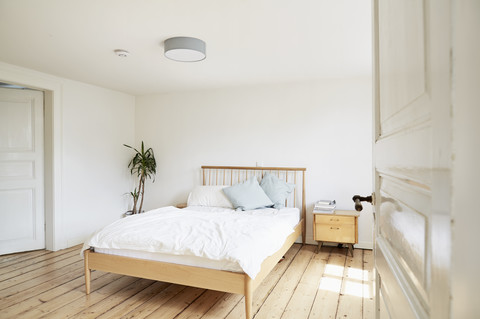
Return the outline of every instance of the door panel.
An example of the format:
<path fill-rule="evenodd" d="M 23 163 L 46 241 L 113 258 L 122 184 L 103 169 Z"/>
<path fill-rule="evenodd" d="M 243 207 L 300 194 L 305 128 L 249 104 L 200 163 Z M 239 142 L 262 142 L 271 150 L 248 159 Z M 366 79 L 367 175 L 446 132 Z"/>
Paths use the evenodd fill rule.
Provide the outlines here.
<path fill-rule="evenodd" d="M 444 257 L 449 254 L 450 242 L 450 230 L 443 218 L 439 221 L 439 212 L 444 213 L 449 204 L 450 193 L 448 161 L 443 160 L 450 150 L 450 141 L 444 133 L 438 134 L 443 128 L 448 132 L 450 119 L 447 115 L 449 108 L 449 68 L 448 41 L 449 23 L 443 19 L 449 8 L 448 1 L 421 1 L 375 0 L 373 12 L 374 20 L 374 95 L 375 141 L 374 145 L 375 207 L 376 220 L 375 241 L 375 259 L 377 274 L 377 304 L 386 309 L 387 314 L 377 313 L 377 318 L 385 316 L 392 318 L 448 318 L 449 290 L 436 288 L 448 286 L 448 276 L 444 270 L 450 266 Z M 437 240 L 440 229 L 442 240 Z"/>
<path fill-rule="evenodd" d="M 14 99 L 10 98 L 0 100 L 0 111 L 2 116 L 0 118 L 0 136 L 2 137 L 0 140 L 0 151 L 4 152 L 25 151 L 32 151 L 34 146 L 34 138 L 33 134 L 34 126 L 33 120 L 34 112 L 34 104 L 27 100 Z M 10 92 L 9 91 L 10 96 L 14 93 Z"/>
<path fill-rule="evenodd" d="M 386 136 L 399 130 L 406 125 L 410 126 L 426 120 L 429 116 L 429 109 L 424 102 L 428 98 L 425 53 L 425 46 L 424 3 L 420 1 L 378 1 L 378 21 L 380 26 L 378 36 L 380 45 L 378 52 L 380 73 L 379 80 L 382 84 L 381 93 L 379 97 L 382 107 L 379 113 L 381 126 L 380 135 Z"/>
<path fill-rule="evenodd" d="M 391 176 L 407 183 L 416 183 L 420 187 L 427 189 L 431 189 L 431 182 L 432 178 L 431 169 L 432 139 L 431 120 L 416 126 L 408 126 L 398 127 L 399 131 L 387 137 L 379 136 L 375 144 L 376 157 L 375 160 L 376 169 L 383 175 Z"/>
<path fill-rule="evenodd" d="M 426 257 L 428 248 L 426 240 L 428 235 L 428 226 L 427 222 L 428 218 L 421 212 L 407 205 L 402 200 L 400 196 L 395 196 L 390 193 L 386 193 L 390 190 L 384 183 L 380 182 L 382 191 L 380 208 L 381 214 L 378 221 L 378 236 L 385 240 L 389 245 L 388 247 L 394 254 L 395 259 L 409 279 L 419 295 L 418 296 L 424 304 L 428 304 L 426 294 L 428 288 L 426 278 L 427 269 L 426 268 L 428 261 Z M 417 199 L 421 202 L 420 196 L 411 196 L 408 200 L 413 201 Z M 430 201 L 429 197 L 425 198 Z"/>
<path fill-rule="evenodd" d="M 27 238 L 35 237 L 35 222 L 34 217 L 35 217 L 33 204 L 34 200 L 34 189 L 30 188 L 31 189 L 22 189 L 0 190 L 0 211 L 11 212 L 10 214 L 5 214 L 3 217 L 3 221 L 0 227 L 1 239 L 4 241 L 8 241 L 19 240 Z M 15 204 L 15 212 L 12 212 L 10 207 Z M 22 227 L 12 227 L 12 225 L 22 225 Z"/>
<path fill-rule="evenodd" d="M 376 243 L 375 264 L 377 274 L 378 290 L 376 293 L 377 298 L 376 303 L 384 308 L 389 314 L 377 313 L 377 317 L 394 318 L 402 319 L 405 318 L 424 318 L 428 317 L 423 305 L 412 290 L 407 276 L 399 270 L 400 266 L 396 261 L 391 249 L 386 241 L 382 239 L 378 239 Z"/>
<path fill-rule="evenodd" d="M 0 254 L 45 248 L 44 207 L 44 178 L 43 173 L 44 169 L 43 148 L 43 93 L 38 91 L 0 88 L 0 217 L 2 221 L 0 225 Z"/>
<path fill-rule="evenodd" d="M 0 163 L 0 179 L 26 179 L 34 177 L 34 161 L 5 161 Z"/>

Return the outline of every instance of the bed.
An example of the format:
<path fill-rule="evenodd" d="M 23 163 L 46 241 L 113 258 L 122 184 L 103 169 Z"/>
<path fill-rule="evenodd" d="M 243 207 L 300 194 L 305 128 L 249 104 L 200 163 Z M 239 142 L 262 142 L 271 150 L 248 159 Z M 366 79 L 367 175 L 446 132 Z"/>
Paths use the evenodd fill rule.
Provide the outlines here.
<path fill-rule="evenodd" d="M 271 177 L 294 186 L 278 208 L 275 202 L 275 208 L 243 212 L 236 211 L 226 212 L 222 209 L 207 208 L 203 214 L 201 207 L 189 206 L 181 210 L 174 207 L 161 208 L 136 216 L 128 217 L 131 225 L 142 222 L 148 224 L 153 224 L 158 215 L 167 218 L 178 215 L 186 221 L 197 217 L 194 223 L 201 224 L 204 215 L 212 216 L 222 225 L 232 223 L 239 225 L 249 222 L 253 215 L 261 215 L 257 227 L 247 227 L 252 234 L 247 236 L 247 239 L 257 241 L 255 246 L 264 247 L 263 252 L 269 256 L 253 258 L 255 265 L 239 262 L 240 267 L 235 266 L 237 260 L 229 257 L 226 264 L 216 256 L 199 258 L 190 255 L 191 248 L 184 256 L 182 251 L 174 254 L 166 253 L 158 247 L 168 247 L 168 242 L 161 245 L 152 244 L 156 251 L 137 251 L 135 242 L 130 239 L 137 235 L 129 237 L 126 248 L 113 245 L 103 247 L 94 240 L 101 236 L 94 235 L 84 246 L 85 276 L 86 294 L 90 293 L 90 275 L 92 270 L 97 270 L 178 284 L 245 295 L 245 314 L 247 319 L 253 318 L 252 301 L 253 292 L 261 283 L 297 239 L 301 237 L 302 243 L 305 244 L 305 172 L 306 168 L 264 167 L 208 166 L 201 166 L 202 185 L 207 188 L 211 186 L 222 185 L 221 187 L 242 185 L 252 180 L 263 181 L 263 177 Z M 278 222 L 284 229 L 287 219 L 290 224 L 288 231 L 275 231 L 275 240 L 261 232 L 268 232 L 267 228 L 263 230 L 261 223 L 270 224 L 270 220 L 278 220 L 278 216 L 282 216 L 283 220 Z M 106 227 L 114 229 L 120 224 L 126 224 L 126 218 Z M 292 223 L 292 211 L 297 213 L 297 219 Z M 226 226 L 224 232 L 228 234 L 232 231 Z M 275 219 L 268 219 L 268 214 L 275 215 Z M 278 246 L 273 246 L 269 241 L 278 242 Z M 234 244 L 237 251 L 243 248 Z M 198 234 L 205 232 L 202 226 Z M 234 222 L 226 215 L 236 218 Z M 200 236 L 198 246 L 202 246 Z M 113 234 L 109 237 L 122 237 Z M 282 233 L 280 240 L 277 233 Z M 201 225 L 209 224 L 208 220 Z M 153 238 L 147 242 L 155 242 Z M 189 198 L 189 203 L 195 202 Z M 235 186 L 229 188 L 235 190 Z"/>

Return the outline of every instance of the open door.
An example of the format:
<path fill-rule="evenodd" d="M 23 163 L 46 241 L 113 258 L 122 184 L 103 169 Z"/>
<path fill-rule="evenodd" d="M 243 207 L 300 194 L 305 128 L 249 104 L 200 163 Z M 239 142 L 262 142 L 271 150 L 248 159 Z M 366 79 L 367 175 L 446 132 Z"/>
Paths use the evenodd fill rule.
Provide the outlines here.
<path fill-rule="evenodd" d="M 450 74 L 450 6 L 447 0 L 424 1 L 373 0 L 374 56 L 374 142 L 375 244 L 376 294 L 377 318 L 449 318 L 449 279 L 451 243 L 450 218 L 450 165 L 451 161 Z"/>

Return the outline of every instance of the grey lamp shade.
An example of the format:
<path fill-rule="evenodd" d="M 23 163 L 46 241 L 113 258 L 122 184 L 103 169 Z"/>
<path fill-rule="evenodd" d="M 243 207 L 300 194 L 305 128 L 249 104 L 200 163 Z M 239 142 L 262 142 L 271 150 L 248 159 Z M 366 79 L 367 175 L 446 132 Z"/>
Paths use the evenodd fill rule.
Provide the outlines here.
<path fill-rule="evenodd" d="M 184 62 L 192 62 L 204 60 L 206 57 L 206 46 L 205 42 L 199 39 L 190 37 L 173 37 L 165 40 L 164 45 L 164 53 L 166 57 L 172 60 Z"/>

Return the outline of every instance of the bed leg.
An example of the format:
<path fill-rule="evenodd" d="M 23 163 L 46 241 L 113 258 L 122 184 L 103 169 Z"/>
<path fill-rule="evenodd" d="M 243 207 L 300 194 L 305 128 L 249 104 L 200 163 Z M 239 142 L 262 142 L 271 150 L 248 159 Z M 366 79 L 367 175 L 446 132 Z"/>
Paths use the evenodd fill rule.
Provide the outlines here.
<path fill-rule="evenodd" d="M 84 252 L 84 256 L 85 274 L 85 283 L 86 293 L 87 295 L 90 294 L 90 287 L 91 275 L 91 271 L 88 266 L 88 261 L 90 250 L 85 250 Z"/>
<path fill-rule="evenodd" d="M 252 315 L 253 291 L 253 283 L 251 278 L 247 275 L 245 275 L 245 307 L 246 319 L 252 319 Z"/>

